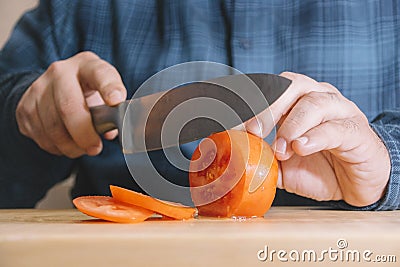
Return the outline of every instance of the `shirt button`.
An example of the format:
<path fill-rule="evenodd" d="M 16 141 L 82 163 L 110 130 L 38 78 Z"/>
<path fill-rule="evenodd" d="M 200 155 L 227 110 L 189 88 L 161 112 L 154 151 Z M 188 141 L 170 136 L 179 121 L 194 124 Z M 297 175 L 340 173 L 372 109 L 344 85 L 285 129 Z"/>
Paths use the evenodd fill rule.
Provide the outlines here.
<path fill-rule="evenodd" d="M 251 46 L 251 41 L 247 39 L 240 39 L 239 42 L 239 46 L 240 48 L 245 50 L 250 49 L 252 45 Z"/>

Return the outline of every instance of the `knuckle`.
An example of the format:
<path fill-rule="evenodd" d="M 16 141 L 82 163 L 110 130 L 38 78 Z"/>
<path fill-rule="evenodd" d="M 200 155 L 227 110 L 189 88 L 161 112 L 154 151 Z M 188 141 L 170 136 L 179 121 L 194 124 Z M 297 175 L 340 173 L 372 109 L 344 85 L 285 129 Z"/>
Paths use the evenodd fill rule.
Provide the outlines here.
<path fill-rule="evenodd" d="M 303 118 L 305 118 L 308 112 L 306 109 L 299 107 L 301 108 L 296 109 L 296 113 L 295 111 L 292 117 L 291 115 L 289 119 L 293 120 L 291 121 L 296 121 L 300 122 Z"/>
<path fill-rule="evenodd" d="M 36 80 L 35 80 L 28 89 L 30 91 L 34 93 L 36 93 L 42 90 L 43 90 L 44 86 L 43 83 L 42 83 L 40 78 Z"/>
<path fill-rule="evenodd" d="M 338 103 L 342 101 L 342 99 L 337 93 L 333 93 L 329 92 L 324 94 L 327 98 L 327 100 L 334 103 Z"/>
<path fill-rule="evenodd" d="M 33 112 L 29 112 L 25 106 L 23 105 L 18 105 L 15 116 L 16 116 L 16 120 L 19 132 L 28 137 L 31 137 L 31 123 L 33 123 L 37 120 Z"/>
<path fill-rule="evenodd" d="M 293 81 L 297 79 L 298 74 L 292 72 L 286 71 L 283 72 L 279 74 L 279 75 L 289 79 Z"/>
<path fill-rule="evenodd" d="M 316 92 L 314 91 L 309 93 L 303 97 L 305 102 L 312 107 L 320 109 L 329 104 L 334 104 L 338 103 L 342 101 L 342 99 L 338 94 L 330 92 Z"/>
<path fill-rule="evenodd" d="M 24 116 L 24 115 L 26 112 L 26 111 L 25 107 L 23 103 L 23 98 L 18 104 L 16 108 L 15 114 L 16 116 L 17 121 L 19 120 L 23 120 Z"/>
<path fill-rule="evenodd" d="M 18 129 L 21 134 L 25 136 L 30 137 L 30 133 L 28 131 L 26 126 L 22 123 L 18 123 Z"/>
<path fill-rule="evenodd" d="M 83 60 L 89 60 L 98 59 L 99 57 L 98 55 L 91 51 L 84 51 L 79 53 L 75 56 Z"/>
<path fill-rule="evenodd" d="M 324 87 L 330 90 L 331 91 L 338 92 L 337 88 L 331 84 L 327 82 L 320 82 L 319 84 L 323 87 Z"/>
<path fill-rule="evenodd" d="M 16 115 L 16 119 L 17 125 L 19 132 L 26 136 L 28 135 L 27 127 L 25 125 L 28 123 L 24 120 L 24 116 L 21 116 L 21 115 L 17 113 Z"/>
<path fill-rule="evenodd" d="M 350 133 L 354 133 L 359 132 L 360 128 L 360 124 L 356 121 L 352 119 L 346 119 L 342 121 L 342 126 L 344 130 L 345 131 Z"/>
<path fill-rule="evenodd" d="M 49 73 L 56 76 L 61 74 L 65 66 L 63 61 L 56 61 L 52 63 L 51 63 L 47 70 Z"/>
<path fill-rule="evenodd" d="M 338 94 L 330 92 L 312 92 L 308 94 L 308 95 L 310 102 L 312 102 L 319 107 L 323 107 L 329 104 L 333 104 L 341 102 L 342 100 Z"/>
<path fill-rule="evenodd" d="M 308 80 L 312 80 L 312 79 L 305 75 L 299 73 L 289 72 L 284 72 L 285 77 L 287 77 L 293 81 L 297 83 L 302 82 L 302 83 Z"/>
<path fill-rule="evenodd" d="M 93 75 L 98 78 L 102 78 L 106 76 L 107 74 L 112 73 L 113 73 L 115 69 L 109 64 L 105 62 L 99 62 L 101 63 L 97 64 L 93 71 Z"/>

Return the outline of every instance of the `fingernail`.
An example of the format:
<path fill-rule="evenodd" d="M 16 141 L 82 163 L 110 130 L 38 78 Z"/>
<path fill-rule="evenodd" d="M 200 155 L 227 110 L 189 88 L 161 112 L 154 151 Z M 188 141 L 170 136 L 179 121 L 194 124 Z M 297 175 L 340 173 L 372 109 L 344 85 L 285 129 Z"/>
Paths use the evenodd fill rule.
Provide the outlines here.
<path fill-rule="evenodd" d="M 308 138 L 304 136 L 302 137 L 298 138 L 295 140 L 299 142 L 303 145 L 304 145 L 308 142 Z"/>
<path fill-rule="evenodd" d="M 101 147 L 99 146 L 92 146 L 88 148 L 87 151 L 86 151 L 89 156 L 94 156 L 100 153 L 101 149 Z"/>
<path fill-rule="evenodd" d="M 285 139 L 281 138 L 278 138 L 275 143 L 275 151 L 278 153 L 282 154 L 286 154 L 287 147 L 287 143 Z"/>
<path fill-rule="evenodd" d="M 108 95 L 109 102 L 112 104 L 116 104 L 120 102 L 121 102 L 122 94 L 118 91 L 116 90 L 112 92 Z"/>
<path fill-rule="evenodd" d="M 262 137 L 262 131 L 263 126 L 260 120 L 254 119 L 252 119 L 246 126 L 247 131 L 248 131 L 260 137 Z"/>

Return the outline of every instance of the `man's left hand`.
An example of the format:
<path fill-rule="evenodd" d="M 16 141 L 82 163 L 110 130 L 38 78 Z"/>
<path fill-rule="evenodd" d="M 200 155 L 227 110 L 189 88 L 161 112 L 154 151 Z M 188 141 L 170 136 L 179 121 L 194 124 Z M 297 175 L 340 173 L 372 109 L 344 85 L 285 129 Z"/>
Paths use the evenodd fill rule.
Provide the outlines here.
<path fill-rule="evenodd" d="M 317 200 L 343 200 L 351 205 L 360 207 L 369 205 L 379 200 L 383 196 L 389 178 L 391 166 L 388 151 L 383 143 L 370 126 L 366 117 L 356 104 L 346 98 L 333 86 L 327 83 L 319 82 L 300 74 L 285 72 L 280 75 L 293 81 L 285 93 L 267 110 L 245 124 L 246 130 L 262 137 L 266 137 L 275 125 L 273 121 L 277 121 L 278 128 L 275 141 L 272 146 L 280 163 L 280 177 L 278 181 L 278 187 L 299 195 Z"/>

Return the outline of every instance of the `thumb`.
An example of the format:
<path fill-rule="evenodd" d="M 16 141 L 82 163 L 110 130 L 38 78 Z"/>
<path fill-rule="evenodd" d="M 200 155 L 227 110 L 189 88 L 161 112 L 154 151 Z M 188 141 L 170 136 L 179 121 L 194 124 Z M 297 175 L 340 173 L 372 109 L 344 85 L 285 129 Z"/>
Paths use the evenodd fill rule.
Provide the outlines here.
<path fill-rule="evenodd" d="M 273 115 L 269 107 L 268 109 L 267 109 L 263 111 L 255 117 L 247 121 L 245 124 L 246 131 L 247 131 L 253 134 L 262 138 L 264 138 L 268 136 L 274 128 L 276 123 L 275 122 Z"/>
<path fill-rule="evenodd" d="M 122 102 L 126 99 L 127 95 L 127 91 L 123 83 L 120 75 L 116 69 L 112 65 L 105 61 L 100 59 L 88 61 L 82 64 L 79 71 L 79 79 L 83 90 L 86 96 L 92 94 L 96 91 L 100 93 L 101 97 L 107 105 L 112 106 L 116 105 Z"/>
<path fill-rule="evenodd" d="M 107 105 L 112 106 L 116 105 L 124 101 L 126 98 L 127 92 L 121 81 L 121 84 L 119 83 L 108 84 L 108 85 L 98 88 L 98 90 L 104 101 Z"/>
<path fill-rule="evenodd" d="M 256 117 L 255 117 L 251 119 L 245 124 L 246 130 L 247 131 L 259 137 L 263 138 L 263 125 L 261 120 Z"/>

